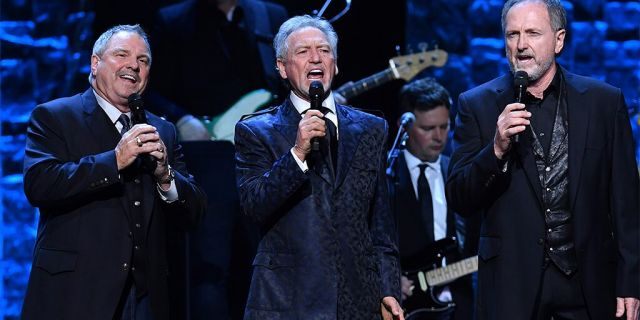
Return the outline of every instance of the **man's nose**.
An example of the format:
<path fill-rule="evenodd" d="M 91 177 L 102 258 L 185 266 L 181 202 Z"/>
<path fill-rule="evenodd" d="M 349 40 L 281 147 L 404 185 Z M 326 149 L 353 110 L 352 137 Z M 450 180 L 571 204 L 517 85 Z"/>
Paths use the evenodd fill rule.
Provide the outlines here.
<path fill-rule="evenodd" d="M 517 47 L 519 51 L 523 51 L 528 48 L 528 40 L 526 36 L 527 35 L 522 35 L 518 37 Z"/>
<path fill-rule="evenodd" d="M 434 131 L 434 135 L 433 136 L 434 140 L 438 141 L 442 141 L 444 134 L 444 130 L 439 129 L 435 129 Z"/>
<path fill-rule="evenodd" d="M 130 59 L 127 63 L 127 67 L 135 71 L 139 71 L 140 69 L 140 61 L 136 58 L 132 58 L 134 59 Z"/>
<path fill-rule="evenodd" d="M 320 62 L 320 56 L 319 51 L 315 49 L 311 49 L 310 52 L 310 61 L 313 62 Z"/>

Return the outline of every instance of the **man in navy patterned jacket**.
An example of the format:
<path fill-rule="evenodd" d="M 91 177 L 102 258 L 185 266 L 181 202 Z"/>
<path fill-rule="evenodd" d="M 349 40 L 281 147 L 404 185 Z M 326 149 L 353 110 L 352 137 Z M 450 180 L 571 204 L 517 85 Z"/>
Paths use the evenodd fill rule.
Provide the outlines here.
<path fill-rule="evenodd" d="M 282 25 L 274 41 L 279 75 L 289 83 L 291 94 L 283 104 L 245 118 L 236 125 L 237 178 L 243 212 L 259 224 L 263 234 L 253 265 L 254 271 L 244 319 L 378 319 L 404 319 L 399 305 L 400 285 L 399 263 L 394 220 L 390 213 L 384 172 L 387 123 L 382 119 L 336 103 L 330 90 L 324 93 L 321 110 L 310 110 L 309 87 L 312 81 L 320 81 L 324 88 L 330 88 L 332 80 L 337 71 L 337 35 L 329 23 L 319 18 L 300 16 L 289 19 Z M 312 152 L 312 138 L 319 139 L 320 149 Z"/>

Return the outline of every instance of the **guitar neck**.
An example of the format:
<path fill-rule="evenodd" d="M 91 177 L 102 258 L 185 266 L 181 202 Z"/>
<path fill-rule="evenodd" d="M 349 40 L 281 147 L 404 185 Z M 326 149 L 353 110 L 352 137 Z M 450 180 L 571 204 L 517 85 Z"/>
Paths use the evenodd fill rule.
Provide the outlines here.
<path fill-rule="evenodd" d="M 345 86 L 335 91 L 342 95 L 348 100 L 369 90 L 377 87 L 392 80 L 397 79 L 393 72 L 390 68 L 363 79 L 353 83 L 352 85 Z"/>
<path fill-rule="evenodd" d="M 448 265 L 447 266 L 429 271 L 426 273 L 426 277 L 427 283 L 429 287 L 441 285 L 447 283 L 456 279 L 474 272 L 478 270 L 478 257 L 474 256 Z"/>

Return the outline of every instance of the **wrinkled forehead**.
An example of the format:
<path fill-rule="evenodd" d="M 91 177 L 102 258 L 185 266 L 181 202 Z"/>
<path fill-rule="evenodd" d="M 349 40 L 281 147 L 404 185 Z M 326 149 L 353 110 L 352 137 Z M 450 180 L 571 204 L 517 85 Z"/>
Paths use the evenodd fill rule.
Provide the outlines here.
<path fill-rule="evenodd" d="M 290 50 L 300 47 L 304 46 L 319 45 L 324 45 L 329 46 L 332 50 L 330 43 L 326 34 L 318 28 L 310 26 L 306 26 L 295 31 L 290 34 L 287 39 L 287 43 Z"/>
<path fill-rule="evenodd" d="M 134 32 L 125 31 L 121 31 L 114 34 L 108 41 L 106 45 L 106 50 L 113 50 L 129 48 L 134 47 L 143 47 L 147 54 L 150 55 L 150 48 L 148 44 L 142 36 Z"/>

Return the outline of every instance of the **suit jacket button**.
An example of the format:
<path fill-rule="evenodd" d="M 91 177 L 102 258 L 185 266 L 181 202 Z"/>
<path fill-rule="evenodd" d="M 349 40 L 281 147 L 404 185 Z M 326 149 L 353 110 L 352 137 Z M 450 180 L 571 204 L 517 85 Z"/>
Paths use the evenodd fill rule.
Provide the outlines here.
<path fill-rule="evenodd" d="M 134 205 L 135 207 L 139 207 L 141 204 L 141 202 L 139 201 L 134 201 Z"/>
<path fill-rule="evenodd" d="M 128 271 L 129 267 L 128 263 L 125 262 L 125 264 L 124 262 L 122 266 L 123 270 L 124 271 Z"/>

